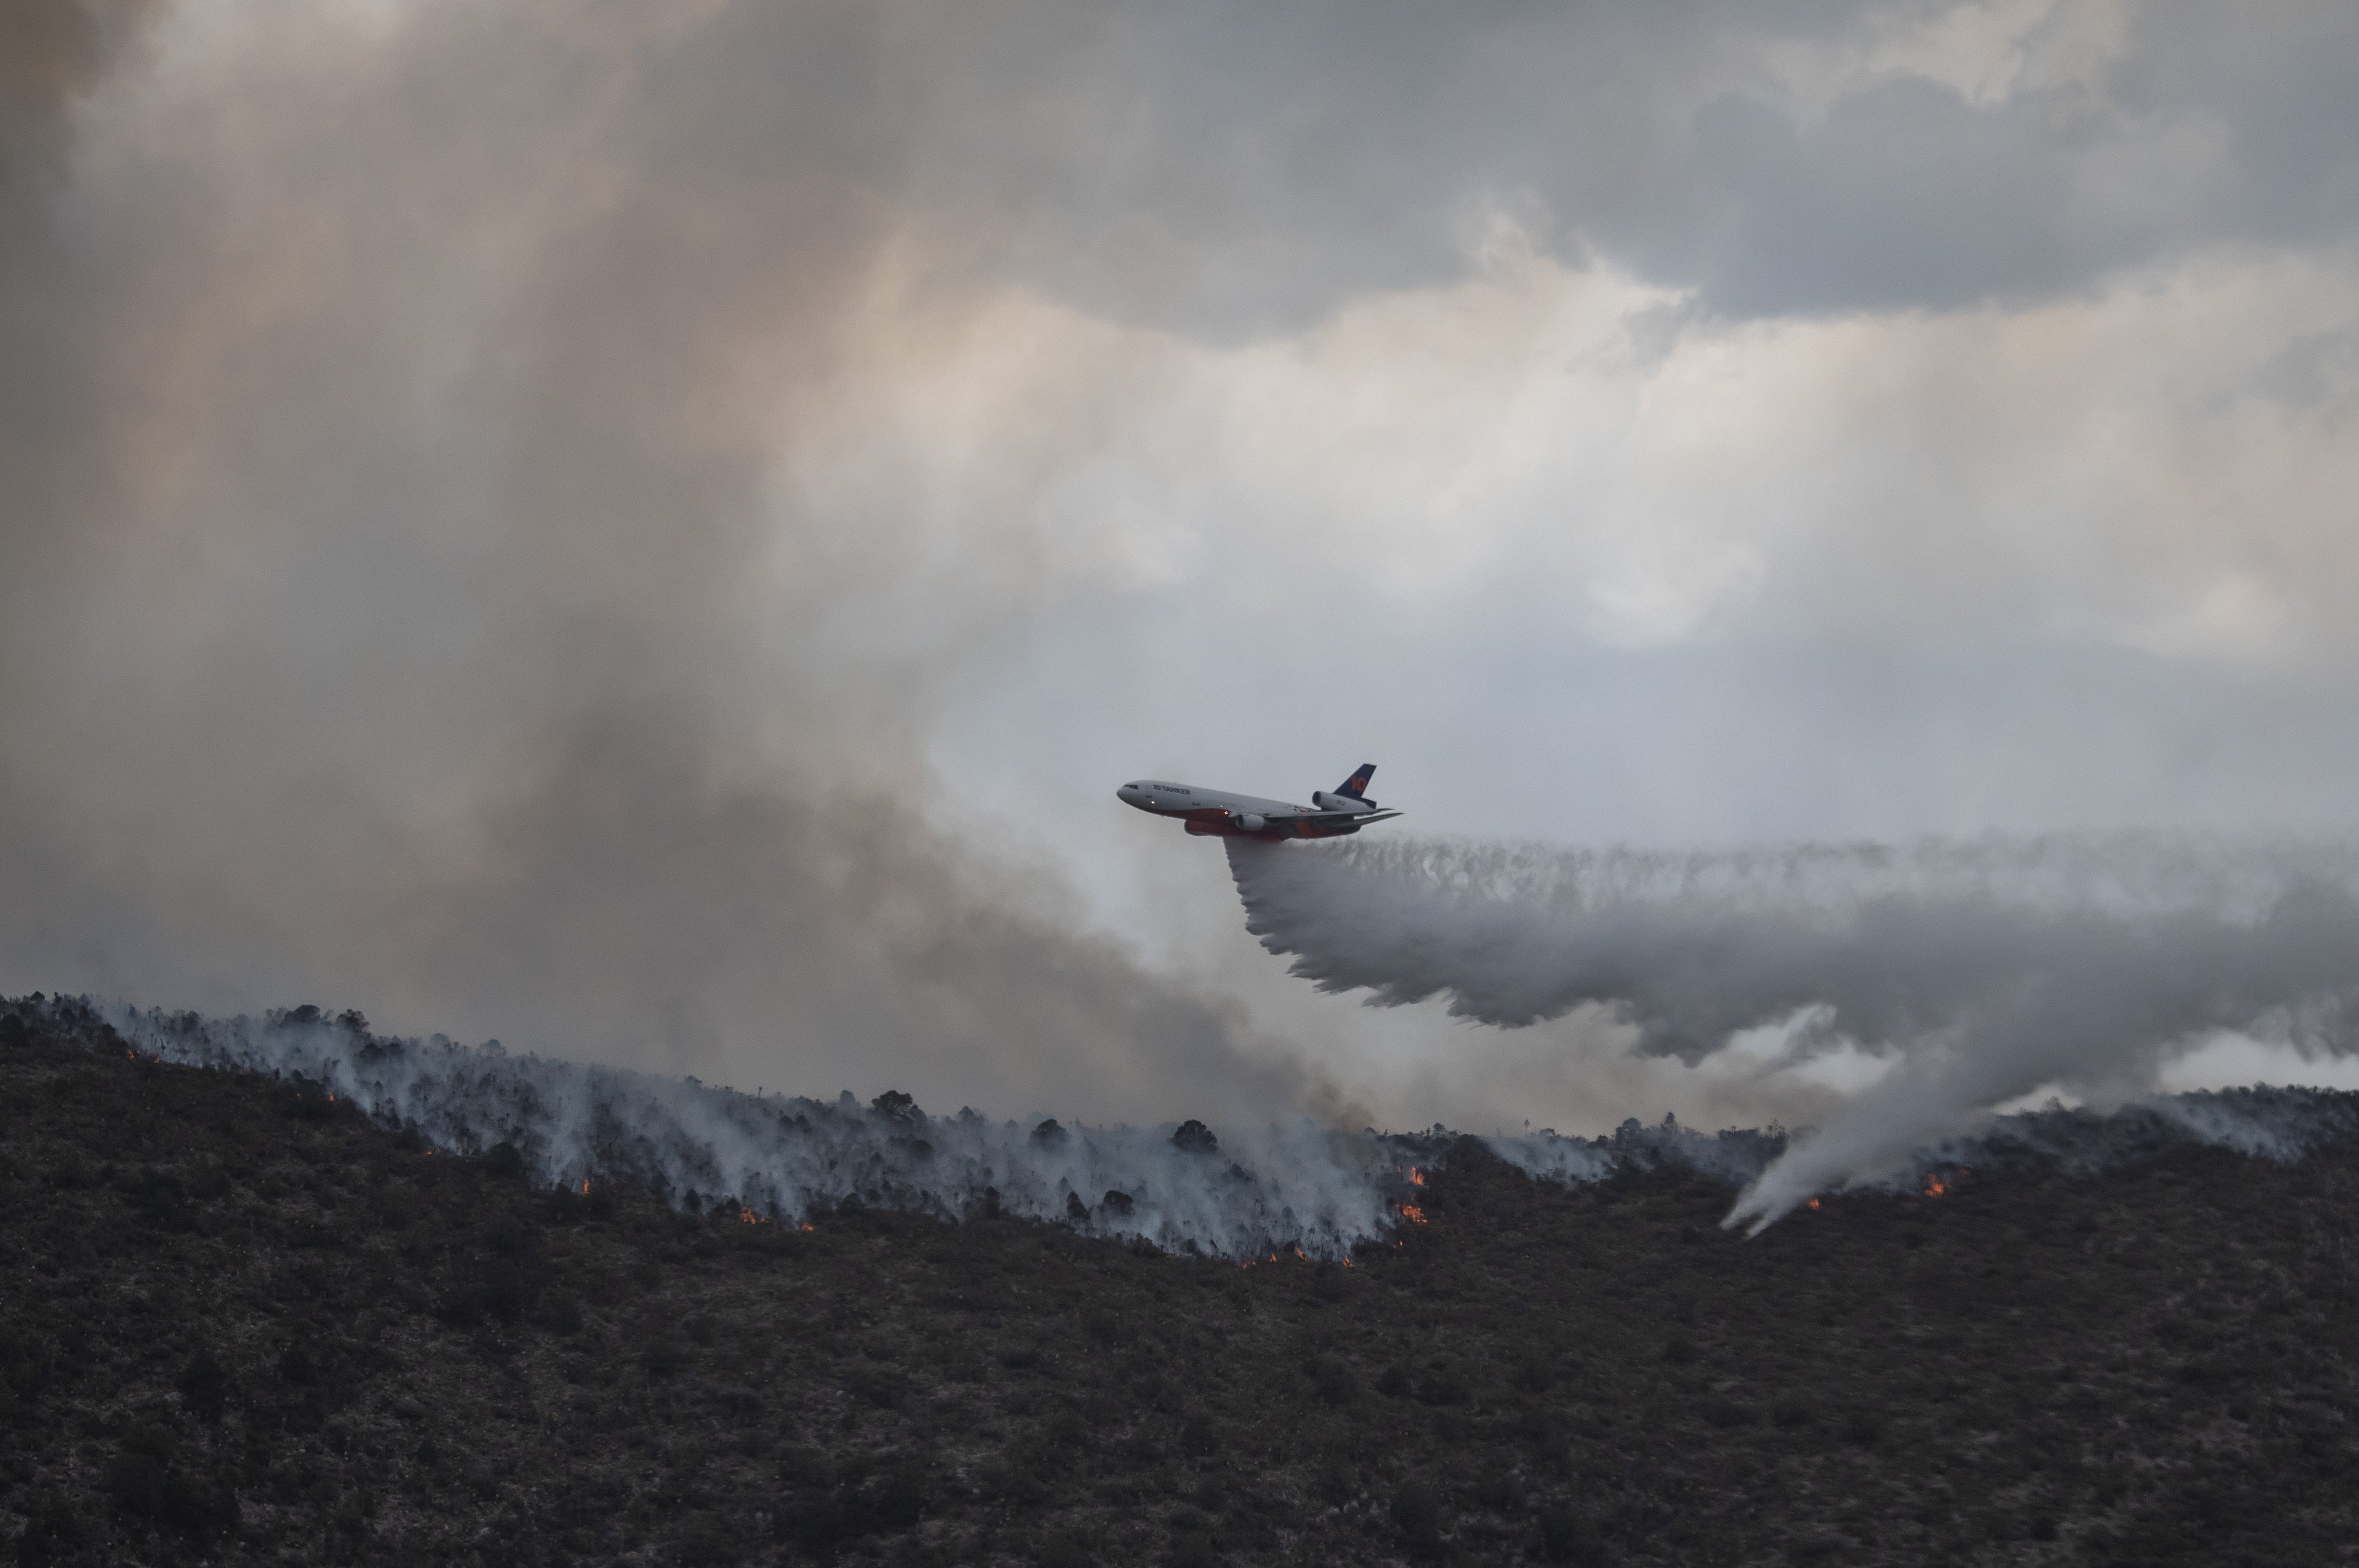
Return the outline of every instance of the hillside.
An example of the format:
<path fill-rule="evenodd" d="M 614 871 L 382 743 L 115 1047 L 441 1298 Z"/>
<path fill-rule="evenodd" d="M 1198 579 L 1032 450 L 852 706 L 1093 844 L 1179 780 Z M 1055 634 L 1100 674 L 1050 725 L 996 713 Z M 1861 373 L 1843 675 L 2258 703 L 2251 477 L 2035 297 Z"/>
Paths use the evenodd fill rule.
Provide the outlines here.
<path fill-rule="evenodd" d="M 2090 1177 L 2038 1170 L 1965 1175 L 1940 1195 L 1833 1198 L 1748 1242 L 1719 1228 L 1730 1189 L 1671 1166 L 1571 1186 L 1535 1181 L 1469 1138 L 1447 1146 L 1418 1191 L 1422 1219 L 1343 1263 L 1280 1257 L 1246 1269 L 1002 1216 L 956 1223 L 849 1205 L 798 1227 L 677 1210 L 632 1187 L 540 1188 L 512 1149 L 454 1158 L 303 1083 L 142 1059 L 97 1022 L 13 1005 L 0 1019 L 0 1524 L 20 1563 L 2267 1563 L 2359 1562 L 2359 1149 L 2344 1141 L 2286 1166 L 2200 1147 L 2168 1147 Z"/>

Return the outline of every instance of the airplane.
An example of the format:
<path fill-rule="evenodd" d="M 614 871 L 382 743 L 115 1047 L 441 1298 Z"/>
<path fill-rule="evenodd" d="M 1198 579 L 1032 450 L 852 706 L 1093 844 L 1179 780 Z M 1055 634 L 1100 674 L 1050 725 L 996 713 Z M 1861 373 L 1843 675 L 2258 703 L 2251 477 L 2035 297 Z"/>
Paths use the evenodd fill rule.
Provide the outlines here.
<path fill-rule="evenodd" d="M 1292 838 L 1319 838 L 1356 833 L 1364 825 L 1402 815 L 1398 810 L 1381 810 L 1363 794 L 1372 779 L 1375 764 L 1364 764 L 1333 791 L 1312 791 L 1312 804 L 1307 806 L 1153 780 L 1134 781 L 1118 788 L 1116 796 L 1125 803 L 1152 814 L 1181 818 L 1187 833 L 1197 835 L 1251 836 L 1273 841 Z"/>

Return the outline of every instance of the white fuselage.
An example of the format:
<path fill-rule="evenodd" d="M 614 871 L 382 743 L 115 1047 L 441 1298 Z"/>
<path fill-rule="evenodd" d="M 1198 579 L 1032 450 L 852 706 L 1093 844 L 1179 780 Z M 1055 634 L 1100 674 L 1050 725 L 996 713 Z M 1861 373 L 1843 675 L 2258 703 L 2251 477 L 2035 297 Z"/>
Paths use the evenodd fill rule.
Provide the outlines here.
<path fill-rule="evenodd" d="M 1273 840 L 1341 836 L 1356 833 L 1363 824 L 1399 814 L 1375 810 L 1314 806 L 1157 780 L 1136 780 L 1120 787 L 1115 793 L 1124 802 L 1150 814 L 1181 819 L 1188 833 L 1199 835 L 1249 836 Z"/>
<path fill-rule="evenodd" d="M 1119 788 L 1116 795 L 1127 804 L 1154 814 L 1189 818 L 1201 813 L 1219 812 L 1233 816 L 1249 814 L 1281 816 L 1311 812 L 1316 809 L 1310 806 L 1158 781 L 1136 781 Z"/>

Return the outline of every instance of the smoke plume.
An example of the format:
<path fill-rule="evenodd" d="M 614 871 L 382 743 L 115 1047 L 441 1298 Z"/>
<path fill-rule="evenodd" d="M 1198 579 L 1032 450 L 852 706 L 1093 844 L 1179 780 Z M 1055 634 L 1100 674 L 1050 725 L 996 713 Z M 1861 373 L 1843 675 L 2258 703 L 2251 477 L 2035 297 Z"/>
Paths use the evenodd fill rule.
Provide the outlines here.
<path fill-rule="evenodd" d="M 1270 1114 L 1332 1104 L 1234 1004 L 1151 971 L 1129 945 L 1092 929 L 1055 876 L 943 831 L 923 739 L 952 672 L 973 670 L 1058 582 L 1006 490 L 973 517 L 897 496 L 824 492 L 832 408 L 924 362 L 909 314 L 955 333 L 975 306 L 951 267 L 909 299 L 905 251 L 926 217 L 897 200 L 878 82 L 860 69 L 887 23 L 854 6 L 580 9 L 550 4 L 171 13 L 152 49 L 143 5 L 32 0 L 0 34 L 0 981 L 235 1010 L 291 994 L 337 994 L 389 1018 L 751 1085 L 905 1082 L 1007 1112 L 1047 1096 L 1090 1114 Z M 805 77 L 712 89 L 748 50 Z"/>
<path fill-rule="evenodd" d="M 1875 1179 L 2010 1101 L 2045 1088 L 2114 1102 L 2148 1088 L 2170 1057 L 2224 1031 L 2277 1039 L 2310 1052 L 2348 1053 L 2359 983 L 2359 866 L 2344 847 L 2244 848 L 2177 840 L 2121 837 L 1884 846 L 1803 846 L 1773 852 L 1669 855 L 1389 840 L 1311 848 L 1230 840 L 1231 865 L 1255 935 L 1324 991 L 1365 990 L 1373 1006 L 1397 1006 L 1445 995 L 1453 1015 L 1511 1029 L 1594 1007 L 1628 1026 L 1640 1051 L 1700 1061 L 1751 1031 L 1783 1029 L 1789 1061 L 1847 1044 L 1885 1058 L 1889 1069 L 1819 1131 L 1767 1166 L 1729 1216 L 1757 1230 L 1826 1187 Z"/>
<path fill-rule="evenodd" d="M 331 1018 L 310 1007 L 255 1018 L 217 1019 L 115 1008 L 103 1015 L 131 1048 L 173 1062 L 291 1077 L 453 1151 L 476 1153 L 506 1142 L 543 1184 L 638 1183 L 681 1205 L 788 1225 L 851 1203 L 954 1219 L 995 1212 L 1148 1242 L 1164 1249 L 1247 1258 L 1280 1246 L 1332 1257 L 1380 1234 L 1386 1223 L 1386 1191 L 1399 1184 L 1386 1141 L 1372 1134 L 1337 1133 L 1305 1120 L 1213 1131 L 1201 1124 L 1067 1127 L 1053 1118 L 995 1119 L 965 1107 L 953 1116 L 929 1116 L 908 1095 L 888 1091 L 864 1106 L 855 1097 L 757 1096 L 698 1083 L 477 1047 L 375 1035 L 357 1013 Z"/>
<path fill-rule="evenodd" d="M 357 1012 L 332 1017 L 311 1007 L 226 1019 L 38 997 L 0 1004 L 0 1018 L 26 1020 L 92 1050 L 132 1051 L 183 1065 L 272 1075 L 303 1094 L 323 1094 L 459 1155 L 511 1147 L 534 1181 L 573 1189 L 634 1184 L 685 1209 L 756 1223 L 795 1224 L 855 1204 L 958 1220 L 999 1214 L 1180 1252 L 1255 1261 L 1282 1248 L 1331 1258 L 1395 1238 L 1402 1226 L 1422 1222 L 1419 1170 L 1449 1166 L 1474 1143 L 1538 1180 L 1573 1185 L 1658 1170 L 1686 1171 L 1734 1189 L 1757 1183 L 1793 1147 L 1781 1128 L 1701 1133 L 1669 1118 L 1586 1139 L 1543 1130 L 1469 1140 L 1439 1125 L 1419 1133 L 1341 1132 L 1304 1119 L 1242 1126 L 1067 1126 L 1054 1118 L 994 1119 L 971 1109 L 930 1116 L 909 1095 L 889 1091 L 872 1099 L 756 1095 L 699 1083 L 458 1043 L 378 1035 Z M 1959 1173 L 2052 1171 L 2091 1175 L 2175 1145 L 2203 1144 L 2283 1162 L 2359 1135 L 2359 1094 L 2244 1088 L 2157 1098 L 2109 1114 L 2056 1109 L 1996 1117 L 1977 1135 L 1925 1147 L 1868 1185 L 1888 1193 L 1915 1193 Z"/>

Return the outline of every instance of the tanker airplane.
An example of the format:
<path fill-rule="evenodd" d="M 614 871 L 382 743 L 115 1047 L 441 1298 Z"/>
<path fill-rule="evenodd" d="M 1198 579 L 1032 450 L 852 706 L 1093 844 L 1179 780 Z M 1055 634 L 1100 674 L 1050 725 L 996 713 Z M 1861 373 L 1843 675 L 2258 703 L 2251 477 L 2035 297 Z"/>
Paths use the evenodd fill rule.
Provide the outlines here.
<path fill-rule="evenodd" d="M 1268 840 L 1339 836 L 1356 833 L 1364 825 L 1402 815 L 1397 810 L 1381 810 L 1363 794 L 1372 779 L 1375 765 L 1364 764 L 1333 791 L 1312 791 L 1312 804 L 1308 806 L 1152 780 L 1133 781 L 1117 789 L 1119 800 L 1148 813 L 1182 819 L 1186 833 L 1198 835 L 1252 836 Z"/>

